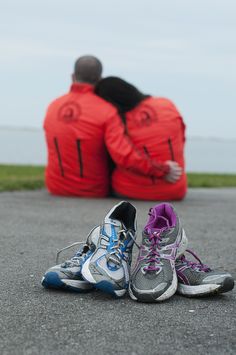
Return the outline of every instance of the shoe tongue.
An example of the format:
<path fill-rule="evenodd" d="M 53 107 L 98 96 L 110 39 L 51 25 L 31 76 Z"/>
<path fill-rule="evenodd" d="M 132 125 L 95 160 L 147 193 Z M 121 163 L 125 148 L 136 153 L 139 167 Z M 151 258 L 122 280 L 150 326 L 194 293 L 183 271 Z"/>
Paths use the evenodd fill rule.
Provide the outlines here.
<path fill-rule="evenodd" d="M 108 218 L 110 217 L 106 217 L 104 221 L 105 222 L 103 228 L 104 226 L 104 231 L 106 232 L 109 237 L 110 235 L 111 237 L 113 228 L 115 228 L 116 233 L 117 232 L 121 229 L 122 229 L 122 223 L 120 221 L 113 219 Z"/>
<path fill-rule="evenodd" d="M 154 232 L 155 231 L 159 231 L 163 229 L 164 228 L 170 228 L 169 220 L 166 218 L 162 216 L 157 216 L 155 220 L 155 227 L 151 227 L 150 230 Z"/>
<path fill-rule="evenodd" d="M 109 237 L 112 236 L 117 237 L 115 238 L 119 239 L 119 235 L 115 235 L 114 231 L 114 229 L 116 233 L 120 231 L 123 227 L 121 222 L 117 220 L 109 218 L 110 217 L 105 217 L 104 223 L 105 222 L 103 227 L 105 232 Z M 120 261 L 117 255 L 113 254 L 109 255 L 108 253 L 108 261 L 110 266 L 113 267 L 119 265 L 120 265 Z"/>
<path fill-rule="evenodd" d="M 155 220 L 155 227 L 153 227 L 151 226 L 146 228 L 143 234 L 143 236 L 142 243 L 146 245 L 150 245 L 149 235 L 155 232 L 161 232 L 163 236 L 164 233 L 165 235 L 165 227 L 167 231 L 170 227 L 170 225 L 168 219 L 162 216 L 157 216 Z"/>
<path fill-rule="evenodd" d="M 84 244 L 81 246 L 80 247 L 75 254 L 74 257 L 80 257 L 85 253 L 87 252 L 89 248 L 87 244 Z"/>

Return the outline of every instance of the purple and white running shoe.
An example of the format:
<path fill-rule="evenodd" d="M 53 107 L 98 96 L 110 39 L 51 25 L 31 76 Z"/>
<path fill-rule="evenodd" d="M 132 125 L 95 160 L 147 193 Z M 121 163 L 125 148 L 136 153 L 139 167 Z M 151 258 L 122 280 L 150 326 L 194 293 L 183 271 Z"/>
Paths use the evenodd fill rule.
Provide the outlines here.
<path fill-rule="evenodd" d="M 220 293 L 224 293 L 229 291 L 233 289 L 234 285 L 234 280 L 230 274 L 226 272 L 213 270 L 208 266 L 202 263 L 198 256 L 194 252 L 190 250 L 185 251 L 189 253 L 198 261 L 194 262 L 186 259 L 185 255 L 183 255 L 177 259 L 175 265 L 178 278 L 178 286 L 177 290 L 179 294 L 191 297 L 209 295 Z"/>
<path fill-rule="evenodd" d="M 145 302 L 156 302 L 165 300 L 171 297 L 177 291 L 177 277 L 175 269 L 175 262 L 176 258 L 183 254 L 187 246 L 187 237 L 181 225 L 179 218 L 171 205 L 167 203 L 162 203 L 150 209 L 148 222 L 145 227 L 143 233 L 142 243 L 137 261 L 132 274 L 129 286 L 129 291 L 130 297 L 134 300 Z"/>

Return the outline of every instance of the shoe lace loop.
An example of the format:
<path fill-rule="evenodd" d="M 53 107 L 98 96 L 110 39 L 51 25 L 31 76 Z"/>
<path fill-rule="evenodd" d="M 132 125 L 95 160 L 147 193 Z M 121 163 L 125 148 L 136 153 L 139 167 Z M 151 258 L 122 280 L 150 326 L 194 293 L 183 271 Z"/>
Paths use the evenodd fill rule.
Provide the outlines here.
<path fill-rule="evenodd" d="M 162 232 L 167 229 L 165 228 L 163 228 L 158 231 L 152 232 L 149 236 L 149 240 L 151 243 L 150 247 L 149 248 L 149 253 L 145 256 L 146 266 L 142 269 L 146 272 L 147 271 L 157 271 L 161 262 L 160 261 L 160 251 L 159 253 L 160 247 L 160 243 L 162 240 Z"/>
<path fill-rule="evenodd" d="M 86 245 L 87 245 L 89 249 L 88 243 L 84 241 L 80 242 L 80 241 L 71 244 L 59 250 L 56 255 L 56 265 L 58 265 L 59 261 L 59 257 L 62 252 L 71 248 L 77 245 L 85 244 Z M 79 259 L 83 254 L 83 250 L 79 250 L 75 255 L 74 257 L 73 257 L 69 260 L 65 261 L 65 263 L 73 263 L 78 264 Z M 91 229 L 87 236 L 86 240 L 88 240 L 89 237 L 92 233 L 98 226 L 98 225 Z"/>
<path fill-rule="evenodd" d="M 199 269 L 197 270 L 207 272 L 211 271 L 210 267 L 207 265 L 202 263 L 202 262 L 198 256 L 190 249 L 186 249 L 185 253 L 186 252 L 192 255 L 198 262 L 196 262 L 186 259 L 185 255 L 182 255 L 180 258 L 181 262 L 185 263 L 186 265 L 194 270 Z"/>
<path fill-rule="evenodd" d="M 117 259 L 118 263 L 120 263 L 122 258 L 123 259 L 124 259 L 124 255 L 122 250 L 125 246 L 124 242 L 130 237 L 137 246 L 139 247 L 133 235 L 132 230 L 123 228 L 124 229 L 120 229 L 117 233 L 117 238 L 113 238 L 114 245 L 111 248 L 111 250 L 108 256 L 108 260 L 114 262 L 114 255 Z M 104 223 L 115 226 L 116 226 L 116 224 L 108 222 Z"/>
<path fill-rule="evenodd" d="M 123 238 L 119 237 L 119 238 L 112 240 L 116 243 L 115 244 L 111 249 L 110 255 L 116 255 L 119 261 L 123 258 L 122 247 L 124 247 L 124 241 L 130 236 L 133 241 L 138 248 L 140 248 L 133 235 L 132 230 L 126 229 L 122 229 L 116 233 L 120 236 L 123 235 Z M 83 250 L 79 250 L 71 259 L 67 260 L 62 264 L 68 266 L 78 265 L 81 257 L 83 256 Z M 76 242 L 69 245 L 59 250 L 56 255 L 56 265 L 60 264 L 59 263 L 59 257 L 61 253 L 77 245 L 86 244 L 89 249 L 89 245 L 84 241 L 80 242 Z M 110 223 L 106 222 L 101 225 L 97 225 L 93 228 L 91 230 L 88 234 L 86 240 L 88 241 L 89 238 L 93 231 L 98 227 L 99 227 L 103 226 L 107 224 L 117 226 L 113 223 Z"/>

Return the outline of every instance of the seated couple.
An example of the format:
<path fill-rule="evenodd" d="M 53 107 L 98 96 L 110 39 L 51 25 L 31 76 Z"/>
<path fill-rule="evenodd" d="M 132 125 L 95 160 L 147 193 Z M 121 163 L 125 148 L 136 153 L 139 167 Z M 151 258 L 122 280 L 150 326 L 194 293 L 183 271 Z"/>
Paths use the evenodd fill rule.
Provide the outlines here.
<path fill-rule="evenodd" d="M 184 198 L 187 190 L 187 183 L 184 162 L 185 127 L 182 117 L 170 100 L 162 98 L 156 98 L 143 94 L 132 85 L 119 78 L 113 77 L 101 79 L 102 65 L 98 59 L 92 56 L 83 56 L 76 61 L 73 76 L 73 83 L 69 92 L 51 103 L 48 109 L 44 123 L 44 127 L 48 151 L 48 162 L 46 170 L 46 185 L 50 193 L 57 195 L 89 197 L 103 197 L 108 196 L 110 192 L 117 196 L 148 200 L 179 200 Z M 113 164 L 113 170 L 109 169 Z"/>

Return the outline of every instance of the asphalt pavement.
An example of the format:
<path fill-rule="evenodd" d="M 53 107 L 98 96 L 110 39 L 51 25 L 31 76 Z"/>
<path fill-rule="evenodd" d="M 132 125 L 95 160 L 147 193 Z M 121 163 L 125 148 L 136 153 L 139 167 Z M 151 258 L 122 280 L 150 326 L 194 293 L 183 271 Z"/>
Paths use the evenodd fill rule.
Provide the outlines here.
<path fill-rule="evenodd" d="M 145 304 L 134 302 L 127 296 L 121 299 L 115 299 L 98 291 L 82 294 L 46 290 L 41 286 L 40 281 L 46 269 L 54 264 L 57 250 L 75 241 L 82 241 L 93 226 L 100 223 L 107 212 L 118 200 L 114 199 L 90 199 L 62 198 L 49 196 L 45 190 L 31 192 L 8 192 L 0 194 L 0 266 L 1 279 L 0 296 L 0 355 L 41 354 L 99 354 L 128 354 L 132 355 L 181 354 L 236 354 L 236 325 L 235 304 L 236 294 L 235 290 L 220 296 L 194 299 L 185 298 L 177 295 L 165 302 L 157 304 Z M 182 202 L 173 203 L 182 220 L 189 240 L 189 244 L 210 266 L 229 271 L 236 278 L 235 248 L 236 244 L 236 189 L 194 189 L 189 191 L 187 198 Z M 139 242 L 142 228 L 146 222 L 148 209 L 155 203 L 151 202 L 133 201 L 138 210 Z"/>

